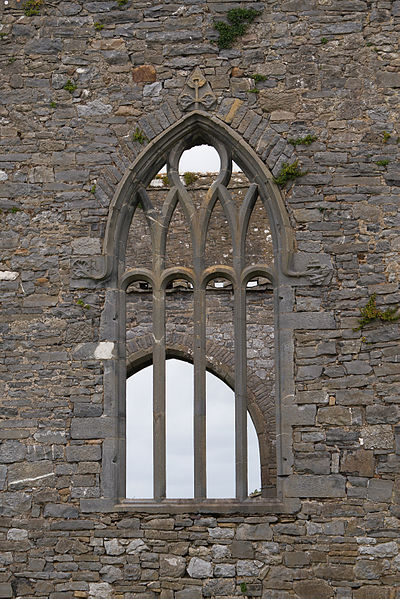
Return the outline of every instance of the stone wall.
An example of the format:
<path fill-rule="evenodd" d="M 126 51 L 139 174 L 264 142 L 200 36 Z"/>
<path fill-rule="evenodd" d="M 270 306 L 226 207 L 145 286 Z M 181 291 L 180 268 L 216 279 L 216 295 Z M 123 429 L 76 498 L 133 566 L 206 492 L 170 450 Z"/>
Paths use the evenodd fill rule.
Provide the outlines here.
<path fill-rule="evenodd" d="M 48 598 L 163 599 L 258 597 L 265 599 L 399 599 L 400 459 L 399 324 L 378 320 L 357 331 L 361 308 L 374 293 L 382 311 L 399 305 L 399 59 L 400 2 L 383 0 L 220 2 L 43 2 L 38 16 L 25 16 L 22 2 L 11 0 L 1 5 L 0 180 L 0 388 L 1 392 L 0 463 L 1 512 L 0 547 L 0 597 Z M 101 508 L 107 439 L 112 436 L 104 383 L 115 353 L 114 340 L 104 334 L 106 284 L 85 276 L 85 265 L 101 266 L 107 220 L 112 199 L 130 164 L 156 137 L 183 117 L 178 99 L 195 66 L 201 66 L 217 102 L 207 112 L 241 136 L 274 175 L 297 158 L 305 175 L 280 190 L 295 238 L 294 271 L 308 265 L 308 279 L 285 276 L 281 328 L 287 342 L 282 351 L 293 351 L 294 397 L 279 398 L 290 419 L 283 438 L 294 459 L 280 479 L 293 509 L 262 514 L 153 514 Z M 237 6 L 253 7 L 263 12 L 230 50 L 218 50 L 213 22 Z M 313 264 L 321 255 L 330 257 L 326 277 Z M 308 135 L 314 138 L 310 145 L 290 143 Z M 137 129 L 146 137 L 142 144 L 134 140 Z M 250 78 L 257 73 L 266 77 L 261 82 Z"/>

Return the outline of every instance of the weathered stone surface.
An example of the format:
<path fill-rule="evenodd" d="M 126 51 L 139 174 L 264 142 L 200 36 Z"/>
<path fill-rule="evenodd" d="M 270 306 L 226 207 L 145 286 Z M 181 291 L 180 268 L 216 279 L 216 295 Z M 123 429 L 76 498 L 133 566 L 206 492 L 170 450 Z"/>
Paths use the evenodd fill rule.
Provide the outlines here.
<path fill-rule="evenodd" d="M 394 441 L 393 436 L 393 431 L 391 425 L 376 425 L 372 426 L 364 427 L 361 431 L 361 436 L 363 439 L 365 449 L 392 449 Z"/>
<path fill-rule="evenodd" d="M 321 599 L 322 597 L 331 598 L 334 596 L 334 590 L 326 581 L 322 580 L 308 580 L 303 581 L 296 581 L 294 584 L 294 589 L 299 599 Z"/>
<path fill-rule="evenodd" d="M 107 555 L 111 555 L 116 556 L 121 555 L 125 550 L 123 546 L 119 543 L 117 539 L 113 539 L 109 541 L 105 541 L 104 544 L 105 550 Z"/>
<path fill-rule="evenodd" d="M 375 458 L 372 450 L 366 450 L 362 448 L 354 451 L 350 450 L 345 452 L 340 464 L 340 471 L 344 473 L 368 477 L 373 477 L 375 470 Z"/>
<path fill-rule="evenodd" d="M 393 481 L 387 480 L 376 479 L 372 479 L 368 481 L 367 492 L 367 498 L 373 501 L 382 502 L 390 502 L 392 497 L 393 487 Z"/>
<path fill-rule="evenodd" d="M 22 443 L 18 441 L 13 441 L 3 441 L 0 445 L 0 462 L 8 464 L 16 462 L 23 460 L 26 454 L 26 446 Z"/>
<path fill-rule="evenodd" d="M 286 492 L 289 497 L 345 497 L 345 477 L 338 475 L 291 475 L 286 482 Z"/>
<path fill-rule="evenodd" d="M 343 425 L 351 425 L 352 419 L 351 409 L 341 406 L 331 406 L 327 407 L 319 408 L 317 418 L 318 422 L 322 424 Z"/>
<path fill-rule="evenodd" d="M 175 594 L 175 598 L 178 599 L 202 599 L 203 595 L 202 593 L 202 589 L 199 587 L 193 587 L 192 585 L 192 587 L 178 591 Z"/>
<path fill-rule="evenodd" d="M 354 599 L 390 599 L 391 591 L 390 587 L 377 587 L 376 585 L 372 586 L 373 585 L 367 585 L 354 590 Z"/>
<path fill-rule="evenodd" d="M 263 541 L 272 539 L 272 531 L 269 524 L 261 524 L 255 525 L 243 524 L 238 527 L 236 535 L 237 540 L 244 541 L 252 541 L 261 540 Z"/>
<path fill-rule="evenodd" d="M 151 83 L 156 81 L 156 70 L 153 65 L 149 64 L 150 65 L 143 65 L 136 67 L 132 70 L 132 77 L 134 82 L 140 82 Z"/>
<path fill-rule="evenodd" d="M 212 576 L 212 565 L 211 563 L 200 558 L 193 557 L 190 561 L 187 571 L 191 578 L 208 578 Z"/>
<path fill-rule="evenodd" d="M 170 556 L 161 557 L 160 562 L 160 575 L 174 578 L 178 578 L 183 577 L 186 569 L 186 561 L 184 557 L 170 555 Z M 193 567 L 191 576 L 194 577 L 197 577 L 192 575 L 194 572 L 198 572 L 194 565 Z"/>
<path fill-rule="evenodd" d="M 111 585 L 105 582 L 99 583 L 89 583 L 89 599 L 111 599 L 112 595 L 112 589 Z"/>
<path fill-rule="evenodd" d="M 87 103 L 86 106 L 82 104 L 77 106 L 77 111 L 79 116 L 83 117 L 102 116 L 107 115 L 112 112 L 112 105 L 103 103 L 100 99 Z M 81 240 L 77 240 L 78 243 Z M 90 240 L 93 242 L 94 240 Z"/>
<path fill-rule="evenodd" d="M 31 463 L 21 463 L 10 465 L 8 469 L 8 485 L 11 490 L 44 486 L 50 486 L 50 477 L 54 477 L 54 468 L 53 464 L 49 459 Z"/>
<path fill-rule="evenodd" d="M 48 38 L 43 37 L 32 41 L 27 44 L 24 49 L 27 54 L 50 55 L 57 54 L 62 48 L 62 44 L 60 40 Z"/>
<path fill-rule="evenodd" d="M 14 595 L 12 587 L 10 583 L 7 583 L 4 582 L 0 583 L 0 597 L 4 598 L 5 599 L 12 598 Z"/>
<path fill-rule="evenodd" d="M 375 545 L 364 545 L 360 546 L 359 551 L 361 555 L 369 555 L 373 556 L 377 558 L 392 557 L 398 554 L 398 546 L 396 542 L 393 541 L 385 543 L 379 543 Z"/>
<path fill-rule="evenodd" d="M 254 550 L 251 541 L 242 541 L 234 540 L 230 546 L 232 557 L 237 558 L 253 558 L 254 554 Z"/>
<path fill-rule="evenodd" d="M 355 574 L 359 580 L 374 580 L 378 579 L 382 576 L 383 572 L 382 563 L 370 560 L 357 560 L 355 568 Z"/>

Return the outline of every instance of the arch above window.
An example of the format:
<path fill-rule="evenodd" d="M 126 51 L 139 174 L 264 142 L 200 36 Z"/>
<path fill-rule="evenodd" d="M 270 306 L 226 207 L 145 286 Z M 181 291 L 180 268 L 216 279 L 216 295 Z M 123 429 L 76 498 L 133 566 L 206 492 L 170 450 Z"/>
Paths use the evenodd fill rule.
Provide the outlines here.
<path fill-rule="evenodd" d="M 197 145 L 206 144 L 215 148 L 220 155 L 221 167 L 216 184 L 226 184 L 230 177 L 232 168 L 232 161 L 237 164 L 257 188 L 260 195 L 264 198 L 265 206 L 271 226 L 271 234 L 274 246 L 275 261 L 279 261 L 279 268 L 285 273 L 291 271 L 294 248 L 294 238 L 286 209 L 279 190 L 273 180 L 272 174 L 250 146 L 232 129 L 216 117 L 200 111 L 194 111 L 181 119 L 157 137 L 153 139 L 132 165 L 119 184 L 110 208 L 105 238 L 104 252 L 107 260 L 106 276 L 117 276 L 116 264 L 124 257 L 125 245 L 132 216 L 138 201 L 138 194 L 146 202 L 141 193 L 170 158 L 169 178 L 175 183 L 179 180 L 179 162 L 183 152 Z M 249 218 L 250 214 L 243 212 L 243 219 Z"/>

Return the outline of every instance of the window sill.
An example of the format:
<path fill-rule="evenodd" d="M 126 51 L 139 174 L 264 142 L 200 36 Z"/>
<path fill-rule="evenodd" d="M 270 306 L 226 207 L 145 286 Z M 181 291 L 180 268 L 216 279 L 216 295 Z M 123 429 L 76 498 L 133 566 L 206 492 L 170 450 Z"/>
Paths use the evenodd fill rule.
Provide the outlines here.
<path fill-rule="evenodd" d="M 297 502 L 284 502 L 275 498 L 262 498 L 250 499 L 239 501 L 235 499 L 209 499 L 202 501 L 191 499 L 167 499 L 160 501 L 150 500 L 142 500 L 126 499 L 115 505 L 115 511 L 135 512 L 161 514 L 197 513 L 210 514 L 261 514 L 272 513 L 293 512 L 297 507 Z"/>

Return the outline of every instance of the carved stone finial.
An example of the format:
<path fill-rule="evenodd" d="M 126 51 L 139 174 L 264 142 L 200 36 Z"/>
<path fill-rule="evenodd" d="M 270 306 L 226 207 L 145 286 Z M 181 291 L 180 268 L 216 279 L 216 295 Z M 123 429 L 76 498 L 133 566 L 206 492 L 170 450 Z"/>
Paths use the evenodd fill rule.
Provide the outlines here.
<path fill-rule="evenodd" d="M 197 66 L 188 79 L 182 92 L 178 99 L 179 106 L 183 112 L 202 108 L 208 110 L 216 103 L 216 97 L 212 90 L 211 86 L 203 74 L 200 68 Z"/>

